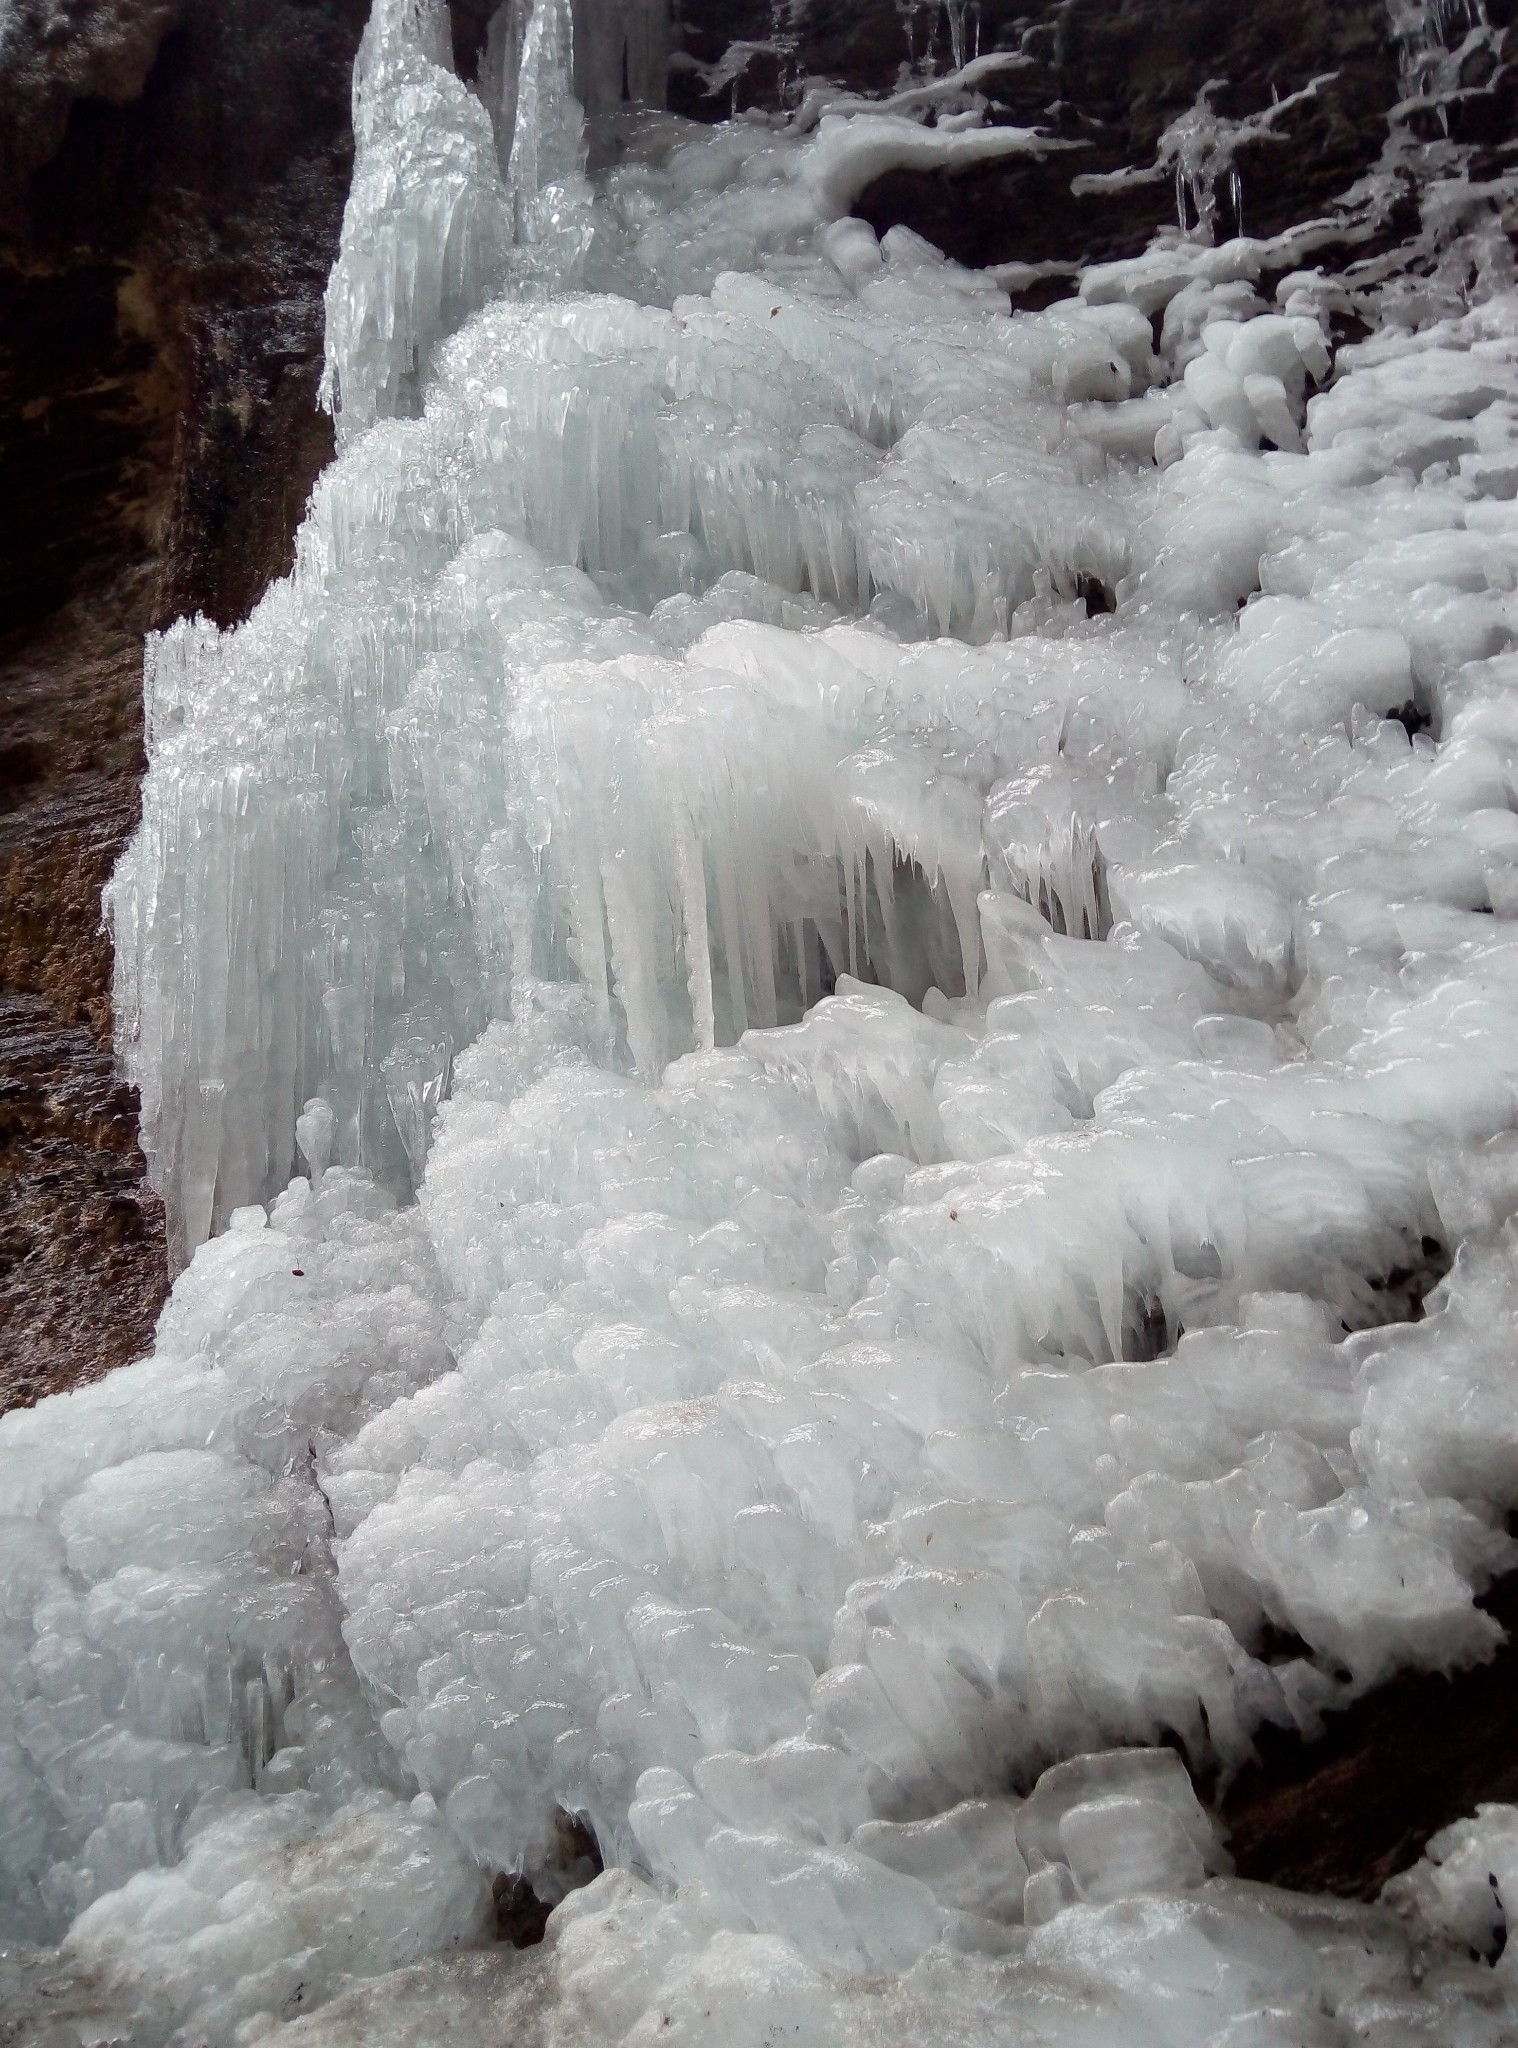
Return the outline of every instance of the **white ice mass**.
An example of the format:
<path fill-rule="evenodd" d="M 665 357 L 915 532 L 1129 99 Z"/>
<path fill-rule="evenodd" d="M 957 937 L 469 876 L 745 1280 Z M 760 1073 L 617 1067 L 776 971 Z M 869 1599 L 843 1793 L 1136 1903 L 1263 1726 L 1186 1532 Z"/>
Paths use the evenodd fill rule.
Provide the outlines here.
<path fill-rule="evenodd" d="M 994 60 L 877 109 L 812 86 L 795 114 L 701 127 L 619 104 L 663 74 L 658 7 L 507 0 L 476 93 L 451 74 L 441 0 L 377 0 L 354 81 L 359 155 L 327 320 L 340 455 L 315 492 L 293 572 L 234 633 L 186 621 L 149 645 L 144 822 L 110 889 L 121 1044 L 182 1271 L 149 1360 L 0 1425 L 0 2010 L 48 2048 L 477 2044 L 1041 2043 L 1041 2048 L 1493 2048 L 1518 2036 L 1518 1947 L 1486 1963 L 1518 1905 L 1518 1814 L 1495 1806 L 1448 1831 L 1374 1909 L 1241 1883 L 1189 1777 L 1236 1771 L 1263 1723 L 1298 1730 L 1395 1670 L 1489 1656 L 1498 1631 L 1473 1596 L 1518 1558 L 1504 1519 L 1518 1504 L 1518 549 L 1518 303 L 1489 188 L 1429 183 L 1422 271 L 1314 269 L 1324 227 L 1218 247 L 1175 229 L 1036 315 L 900 228 L 878 240 L 848 208 L 880 169 L 1047 148 L 1034 133 L 980 125 Z M 492 1879 L 520 1872 L 558 1909 L 530 1956 L 491 1945 Z M 1397 26 L 1418 65 L 1466 28 L 1422 13 L 1401 1 Z M 1330 316 L 1354 308 L 1369 338 L 1333 350 Z"/>

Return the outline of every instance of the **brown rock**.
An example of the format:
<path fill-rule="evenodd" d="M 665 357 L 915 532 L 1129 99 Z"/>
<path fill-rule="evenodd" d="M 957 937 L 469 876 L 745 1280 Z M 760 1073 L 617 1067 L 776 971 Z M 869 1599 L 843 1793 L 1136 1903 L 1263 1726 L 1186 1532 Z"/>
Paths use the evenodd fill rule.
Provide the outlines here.
<path fill-rule="evenodd" d="M 164 35 L 183 13 L 184 0 L 14 0 L 0 23 L 0 70 L 8 116 L 0 130 L 0 205 L 18 213 L 23 210 L 25 185 L 30 173 L 52 156 L 63 139 L 72 103 L 86 97 L 124 106 L 138 98 Z"/>

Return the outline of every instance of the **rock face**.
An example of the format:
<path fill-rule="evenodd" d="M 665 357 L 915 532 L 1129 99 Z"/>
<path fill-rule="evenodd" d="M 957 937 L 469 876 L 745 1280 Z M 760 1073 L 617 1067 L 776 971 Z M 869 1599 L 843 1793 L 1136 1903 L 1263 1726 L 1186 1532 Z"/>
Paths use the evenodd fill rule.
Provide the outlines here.
<path fill-rule="evenodd" d="M 67 0 L 19 0 L 0 27 L 0 1094 L 0 1406 L 90 1377 L 142 1351 L 166 1287 L 160 1216 L 142 1185 L 133 1103 L 110 1077 L 108 947 L 100 927 L 99 890 L 137 816 L 142 632 L 186 610 L 235 620 L 288 562 L 291 537 L 310 483 L 331 449 L 327 423 L 313 406 L 321 351 L 321 292 L 336 243 L 349 166 L 348 86 L 365 0 L 118 0 L 86 8 Z"/>
<path fill-rule="evenodd" d="M 123 107 L 138 98 L 166 33 L 184 14 L 183 0 L 106 0 L 86 10 L 74 0 L 16 0 L 0 25 L 0 66 L 6 81 L 7 124 L 0 138 L 0 198 L 11 226 L 24 216 L 24 192 L 27 178 L 54 155 L 65 136 L 72 104 L 85 97 Z"/>

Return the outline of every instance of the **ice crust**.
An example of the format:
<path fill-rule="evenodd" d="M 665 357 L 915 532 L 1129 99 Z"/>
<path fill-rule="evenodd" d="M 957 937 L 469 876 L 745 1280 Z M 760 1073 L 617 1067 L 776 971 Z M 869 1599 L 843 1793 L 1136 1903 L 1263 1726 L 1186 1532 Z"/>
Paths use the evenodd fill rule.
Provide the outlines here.
<path fill-rule="evenodd" d="M 811 92 L 791 123 L 610 115 L 605 168 L 586 172 L 568 10 L 501 10 L 479 95 L 451 75 L 440 6 L 378 0 L 354 81 L 360 158 L 329 301 L 329 376 L 343 446 L 316 492 L 292 573 L 235 633 L 185 621 L 149 645 L 144 822 L 109 891 L 123 1048 L 182 1270 L 149 1360 L 0 1424 L 0 1940 L 0 1986 L 13 2010 L 132 2044 L 761 2041 L 1189 2044 L 1502 2043 L 1518 2028 L 1510 1957 L 1487 1968 L 1518 1891 L 1511 1809 L 1461 1823 L 1373 1910 L 1239 1884 L 1187 1771 L 1231 1773 L 1264 1723 L 1297 1729 L 1401 1667 L 1448 1670 L 1491 1654 L 1498 1631 L 1472 1597 L 1518 1557 L 1503 1520 L 1518 1504 L 1518 1039 L 1518 674 L 1514 646 L 1518 300 L 1473 229 L 1450 270 L 1486 265 L 1475 293 L 1416 308 L 1389 289 L 1369 340 L 1331 350 L 1339 282 L 1299 269 L 1264 300 L 1265 245 L 1168 235 L 1036 316 L 899 229 L 879 241 L 846 207 L 882 164 L 1042 144 L 977 122 L 979 69 L 874 111 Z M 535 1960 L 482 1954 L 501 1871 L 562 1902 Z M 592 1828 L 608 1874 L 565 1867 L 563 1813 Z M 635 16 L 595 16 L 597 65 Z"/>

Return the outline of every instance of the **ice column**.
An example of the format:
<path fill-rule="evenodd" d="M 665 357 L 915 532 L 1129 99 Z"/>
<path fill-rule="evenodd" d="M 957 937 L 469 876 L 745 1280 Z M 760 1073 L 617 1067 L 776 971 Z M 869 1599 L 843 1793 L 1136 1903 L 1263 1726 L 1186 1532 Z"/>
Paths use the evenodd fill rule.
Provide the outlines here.
<path fill-rule="evenodd" d="M 177 1266 L 225 1215 L 225 1189 L 260 1193 L 289 1170 L 299 1078 L 313 1061 L 317 1025 L 289 935 L 312 924 L 335 861 L 341 789 L 351 776 L 351 752 L 320 705 L 307 697 L 293 718 L 285 694 L 304 652 L 290 591 L 279 586 L 241 634 L 222 634 L 205 620 L 183 621 L 148 642 L 143 680 L 148 746 L 154 770 L 144 781 L 142 821 L 104 896 L 115 945 L 114 1005 L 122 1066 L 141 1093 L 141 1138 L 154 1183 L 167 1197 L 170 1262 Z M 201 698 L 214 708 L 202 728 L 190 713 Z"/>
<path fill-rule="evenodd" d="M 541 240 L 545 224 L 539 198 L 549 186 L 560 187 L 580 176 L 584 164 L 583 110 L 573 93 L 574 33 L 569 0 L 534 0 L 523 38 L 512 141 L 507 178 L 518 241 Z"/>
<path fill-rule="evenodd" d="M 499 162 L 504 172 L 510 161 L 517 114 L 520 68 L 531 8 L 530 0 L 506 0 L 489 21 L 486 44 L 479 71 L 478 91 L 492 119 Z"/>
<path fill-rule="evenodd" d="M 438 343 L 500 288 L 510 239 L 509 215 L 490 112 L 452 72 L 445 0 L 376 0 L 355 67 L 353 102 L 356 159 L 339 254 L 326 294 L 326 370 L 321 393 L 344 442 L 378 418 L 419 415 L 430 358 Z"/>

